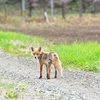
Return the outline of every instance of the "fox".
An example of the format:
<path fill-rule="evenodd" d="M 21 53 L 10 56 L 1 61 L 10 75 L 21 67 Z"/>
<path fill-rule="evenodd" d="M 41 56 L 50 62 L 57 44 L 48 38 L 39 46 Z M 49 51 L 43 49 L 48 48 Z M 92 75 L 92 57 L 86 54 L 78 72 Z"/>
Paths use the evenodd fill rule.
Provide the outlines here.
<path fill-rule="evenodd" d="M 46 52 L 41 50 L 41 47 L 37 48 L 36 48 L 31 47 L 31 51 L 33 51 L 31 53 L 33 57 L 34 55 L 34 58 L 39 60 L 40 68 L 40 75 L 39 79 L 43 78 L 42 77 L 42 73 L 43 65 L 47 66 L 46 67 L 46 69 L 47 77 L 46 75 L 47 79 L 50 79 L 50 69 L 51 65 L 54 65 L 55 73 L 54 78 L 57 78 L 57 72 L 58 70 L 61 74 L 61 78 L 62 76 L 62 72 L 63 70 L 61 62 L 57 53 L 55 52 Z"/>

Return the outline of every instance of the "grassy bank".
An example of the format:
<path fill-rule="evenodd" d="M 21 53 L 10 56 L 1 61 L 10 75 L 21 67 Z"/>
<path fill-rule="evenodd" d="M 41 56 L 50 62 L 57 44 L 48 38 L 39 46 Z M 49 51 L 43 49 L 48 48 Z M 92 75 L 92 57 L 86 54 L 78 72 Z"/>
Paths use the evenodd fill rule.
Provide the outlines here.
<path fill-rule="evenodd" d="M 100 72 L 100 44 L 99 44 L 95 42 L 79 43 L 81 44 L 76 43 L 70 44 L 53 44 L 43 39 L 38 37 L 26 36 L 27 35 L 11 32 L 6 32 L 0 31 L 0 49 L 3 49 L 4 51 L 9 52 L 17 56 L 31 56 L 30 53 L 31 52 L 30 47 L 32 46 L 37 47 L 41 46 L 43 49 L 44 50 L 50 51 L 54 51 L 58 53 L 62 62 L 64 68 L 74 68 L 74 69 L 78 68 L 84 70 L 98 72 Z"/>
<path fill-rule="evenodd" d="M 27 35 L 22 34 L 18 33 L 20 34 L 17 33 L 9 32 L 0 31 L 0 48 L 4 50 L 5 52 L 9 52 L 15 55 L 16 56 L 26 56 L 30 55 L 29 51 L 30 53 L 30 48 L 33 44 L 34 48 L 36 46 L 40 46 L 40 44 L 44 46 L 48 45 L 47 44 L 44 39 L 37 37 L 25 36 Z"/>
<path fill-rule="evenodd" d="M 86 43 L 82 43 L 78 44 L 79 43 L 74 43 L 70 45 L 68 44 L 64 44 L 52 45 L 50 49 L 52 52 L 52 50 L 56 51 L 59 55 L 61 60 L 63 63 L 64 68 L 70 67 L 71 68 L 79 68 L 83 70 L 93 71 L 96 72 L 100 72 L 100 65 L 99 67 L 100 63 L 100 44 L 99 44 L 95 42 L 90 42 Z"/>

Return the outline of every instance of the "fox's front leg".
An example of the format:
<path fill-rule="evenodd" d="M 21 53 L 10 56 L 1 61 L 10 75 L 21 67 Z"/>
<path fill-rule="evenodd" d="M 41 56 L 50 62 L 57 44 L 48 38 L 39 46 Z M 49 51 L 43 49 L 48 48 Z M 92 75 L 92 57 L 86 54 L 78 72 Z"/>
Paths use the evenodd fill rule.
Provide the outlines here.
<path fill-rule="evenodd" d="M 51 64 L 47 66 L 47 79 L 50 79 L 50 68 Z"/>
<path fill-rule="evenodd" d="M 42 70 L 43 64 L 40 64 L 40 75 L 39 79 L 43 78 L 42 77 Z"/>

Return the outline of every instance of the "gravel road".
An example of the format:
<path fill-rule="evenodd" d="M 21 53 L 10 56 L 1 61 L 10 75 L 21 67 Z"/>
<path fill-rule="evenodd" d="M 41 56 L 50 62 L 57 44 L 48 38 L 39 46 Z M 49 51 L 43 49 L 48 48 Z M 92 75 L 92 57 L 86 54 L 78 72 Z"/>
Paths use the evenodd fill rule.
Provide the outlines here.
<path fill-rule="evenodd" d="M 41 79 L 37 78 L 39 77 L 39 66 L 38 61 L 33 58 L 34 57 L 26 58 L 14 57 L 9 54 L 5 53 L 1 50 L 0 51 L 0 73 L 11 78 L 12 80 L 24 82 L 24 83 L 28 84 L 26 92 L 28 94 L 24 94 L 24 97 L 19 99 L 20 100 L 100 100 L 100 73 L 87 72 L 78 70 L 72 70 L 68 69 L 64 70 L 63 74 L 63 78 L 59 77 L 61 76 L 59 74 L 57 79 L 55 79 L 53 77 L 54 75 L 53 70 L 53 66 L 51 69 L 51 79 L 47 80 L 45 76 L 46 76 L 45 65 L 44 68 L 43 73 L 43 78 Z M 2 100 L 1 98 L 0 100 Z"/>

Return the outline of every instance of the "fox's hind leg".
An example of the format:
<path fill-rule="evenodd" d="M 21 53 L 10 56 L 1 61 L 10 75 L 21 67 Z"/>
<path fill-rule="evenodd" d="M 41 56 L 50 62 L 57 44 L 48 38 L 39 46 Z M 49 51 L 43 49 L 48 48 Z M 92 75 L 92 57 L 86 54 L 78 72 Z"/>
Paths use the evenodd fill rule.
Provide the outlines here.
<path fill-rule="evenodd" d="M 54 78 L 57 78 L 57 69 L 55 67 L 55 74 Z"/>
<path fill-rule="evenodd" d="M 60 74 L 62 78 L 63 76 L 63 70 L 60 70 Z"/>

